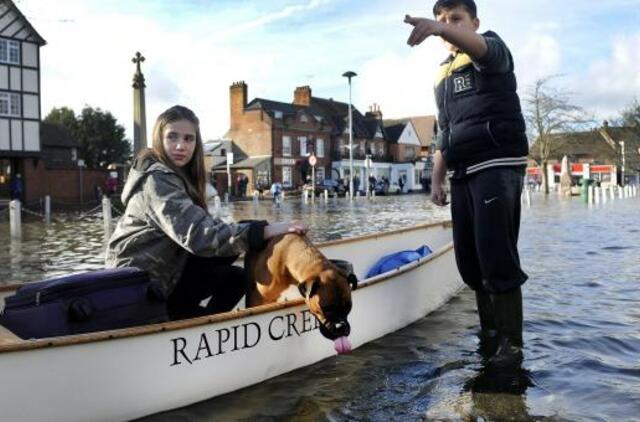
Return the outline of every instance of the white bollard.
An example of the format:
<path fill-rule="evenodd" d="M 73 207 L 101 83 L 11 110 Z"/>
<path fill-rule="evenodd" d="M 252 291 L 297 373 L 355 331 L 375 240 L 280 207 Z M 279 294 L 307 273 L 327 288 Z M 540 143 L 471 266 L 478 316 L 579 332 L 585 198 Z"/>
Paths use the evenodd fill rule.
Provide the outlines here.
<path fill-rule="evenodd" d="M 220 218 L 221 202 L 220 198 L 217 194 L 214 198 L 214 213 L 215 217 Z"/>
<path fill-rule="evenodd" d="M 594 188 L 591 184 L 589 187 L 588 185 L 588 202 L 589 204 L 593 204 L 595 202 L 594 199 Z"/>
<path fill-rule="evenodd" d="M 610 199 L 613 201 L 615 198 L 615 188 L 612 184 L 610 187 L 609 185 L 610 195 Z"/>
<path fill-rule="evenodd" d="M 328 198 L 329 198 L 328 194 L 328 190 L 326 188 L 324 191 L 324 198 L 325 202 L 328 202 Z"/>
<path fill-rule="evenodd" d="M 47 194 L 44 199 L 44 205 L 45 223 L 50 225 L 51 221 L 51 197 Z"/>
<path fill-rule="evenodd" d="M 527 206 L 531 206 L 531 191 L 527 186 L 526 191 L 526 202 Z"/>
<path fill-rule="evenodd" d="M 280 195 L 280 199 L 283 201 L 285 198 L 285 192 L 283 189 Z"/>
<path fill-rule="evenodd" d="M 620 186 L 617 187 L 619 199 L 622 199 L 623 197 L 623 188 Z"/>
<path fill-rule="evenodd" d="M 308 190 L 304 189 L 306 190 L 303 190 L 303 202 L 306 203 L 308 202 Z"/>
<path fill-rule="evenodd" d="M 110 198 L 105 195 L 102 200 L 103 221 L 105 233 L 108 234 L 111 232 L 112 216 L 111 207 L 111 203 Z"/>
<path fill-rule="evenodd" d="M 257 204 L 259 201 L 259 193 L 258 191 L 254 191 L 253 194 L 253 202 Z"/>
<path fill-rule="evenodd" d="M 600 204 L 601 187 L 595 187 L 594 192 L 594 199 L 596 204 Z"/>
<path fill-rule="evenodd" d="M 360 191 L 356 191 L 356 198 L 359 198 L 360 196 Z"/>
<path fill-rule="evenodd" d="M 22 236 L 21 223 L 21 204 L 19 200 L 12 200 L 9 205 L 10 223 L 10 235 L 11 239 L 16 240 L 21 240 Z"/>

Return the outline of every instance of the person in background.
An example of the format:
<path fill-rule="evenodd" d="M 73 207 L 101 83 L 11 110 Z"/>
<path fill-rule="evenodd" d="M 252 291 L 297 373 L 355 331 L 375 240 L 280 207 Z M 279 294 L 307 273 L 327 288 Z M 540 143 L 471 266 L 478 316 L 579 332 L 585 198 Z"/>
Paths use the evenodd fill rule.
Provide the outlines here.
<path fill-rule="evenodd" d="M 24 186 L 21 174 L 17 173 L 12 179 L 10 185 L 10 196 L 12 200 L 17 200 L 22 201 L 24 192 Z"/>
<path fill-rule="evenodd" d="M 170 319 L 182 319 L 231 310 L 246 292 L 244 269 L 232 264 L 240 254 L 249 250 L 261 250 L 269 238 L 291 232 L 303 234 L 307 231 L 304 225 L 286 222 L 272 224 L 262 221 L 227 223 L 209 214 L 205 197 L 205 175 L 203 150 L 198 118 L 190 109 L 179 105 L 170 108 L 159 116 L 154 127 L 152 148 L 142 151 L 134 162 L 122 193 L 122 201 L 126 209 L 108 243 L 106 254 L 106 266 L 111 267 L 134 266 L 148 271 L 153 282 L 157 284 L 167 299 L 167 308 Z M 210 297 L 207 305 L 203 307 L 199 303 Z"/>
<path fill-rule="evenodd" d="M 438 0 L 433 7 L 434 19 L 405 16 L 405 22 L 413 27 L 407 44 L 417 46 L 430 36 L 441 36 L 450 54 L 438 71 L 435 83 L 435 94 L 439 113 L 438 120 L 439 127 L 432 179 L 432 201 L 438 205 L 445 206 L 447 195 L 443 187 L 446 174 L 450 180 L 454 246 L 458 268 L 463 280 L 475 291 L 481 328 L 481 340 L 488 345 L 488 353 L 494 362 L 513 362 L 522 359 L 522 331 L 523 319 L 521 286 L 528 278 L 521 268 L 517 245 L 520 222 L 520 201 L 528 152 L 528 145 L 511 54 L 504 41 L 494 32 L 477 33 L 480 23 L 475 2 L 471 0 Z"/>

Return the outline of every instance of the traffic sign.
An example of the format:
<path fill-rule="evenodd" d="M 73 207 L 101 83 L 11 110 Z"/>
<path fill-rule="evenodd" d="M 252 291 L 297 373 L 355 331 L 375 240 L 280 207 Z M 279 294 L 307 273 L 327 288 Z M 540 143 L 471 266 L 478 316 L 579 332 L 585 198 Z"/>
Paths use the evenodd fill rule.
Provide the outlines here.
<path fill-rule="evenodd" d="M 317 159 L 315 155 L 311 155 L 308 160 L 308 161 L 311 166 L 315 166 L 317 163 Z"/>

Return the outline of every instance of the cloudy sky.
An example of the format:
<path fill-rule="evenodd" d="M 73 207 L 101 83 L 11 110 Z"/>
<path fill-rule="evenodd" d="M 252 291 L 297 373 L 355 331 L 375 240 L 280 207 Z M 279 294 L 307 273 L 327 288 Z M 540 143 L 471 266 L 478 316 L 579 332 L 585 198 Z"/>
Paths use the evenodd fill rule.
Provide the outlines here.
<path fill-rule="evenodd" d="M 411 29 L 402 22 L 404 15 L 429 16 L 432 1 L 414 0 L 88 0 L 18 0 L 17 5 L 48 43 L 42 50 L 42 111 L 44 116 L 54 107 L 69 106 L 78 112 L 85 104 L 111 111 L 132 137 L 132 78 L 135 68 L 131 59 L 137 50 L 147 58 L 142 67 L 147 81 L 147 108 L 148 130 L 159 113 L 176 102 L 191 107 L 201 118 L 203 136 L 208 140 L 222 136 L 229 126 L 228 86 L 234 81 L 245 80 L 249 87 L 249 99 L 258 97 L 291 103 L 295 86 L 310 85 L 315 96 L 347 101 L 349 88 L 341 74 L 349 69 L 359 73 L 353 81 L 353 103 L 364 113 L 373 102 L 379 104 L 386 118 L 435 113 L 432 86 L 436 68 L 447 54 L 437 37 L 411 49 L 405 43 Z M 554 74 L 565 75 L 555 80 L 558 86 L 574 93 L 573 100 L 601 119 L 615 117 L 618 111 L 640 96 L 640 0 L 477 0 L 482 31 L 492 29 L 506 40 L 514 55 L 521 97 L 535 79 Z"/>

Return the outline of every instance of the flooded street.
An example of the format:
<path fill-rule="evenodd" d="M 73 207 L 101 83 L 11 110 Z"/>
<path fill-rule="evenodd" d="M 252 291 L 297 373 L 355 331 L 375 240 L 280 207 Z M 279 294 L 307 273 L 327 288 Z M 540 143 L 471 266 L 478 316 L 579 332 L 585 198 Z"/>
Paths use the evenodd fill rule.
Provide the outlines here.
<path fill-rule="evenodd" d="M 640 420 L 640 240 L 640 198 L 621 199 L 589 207 L 577 198 L 566 200 L 534 194 L 531 207 L 523 208 L 520 248 L 522 264 L 530 279 L 524 286 L 525 358 L 522 367 L 509 374 L 485 367 L 478 352 L 477 319 L 473 294 L 467 289 L 442 308 L 406 328 L 355 350 L 351 355 L 335 357 L 233 393 L 184 408 L 146 418 L 151 421 L 268 420 L 538 420 L 597 421 Z M 372 204 L 362 199 L 351 203 L 339 198 L 307 205 L 296 199 L 287 200 L 278 208 L 270 202 L 238 202 L 222 209 L 223 215 L 237 220 L 255 218 L 276 221 L 297 219 L 308 223 L 312 239 L 319 241 L 352 236 L 448 218 L 448 210 L 435 207 L 422 194 L 397 197 L 378 197 Z M 18 282 L 100 267 L 105 242 L 100 218 L 79 219 L 70 214 L 48 227 L 38 222 L 25 223 L 23 243 L 10 242 L 7 217 L 0 217 L 0 283 Z"/>

